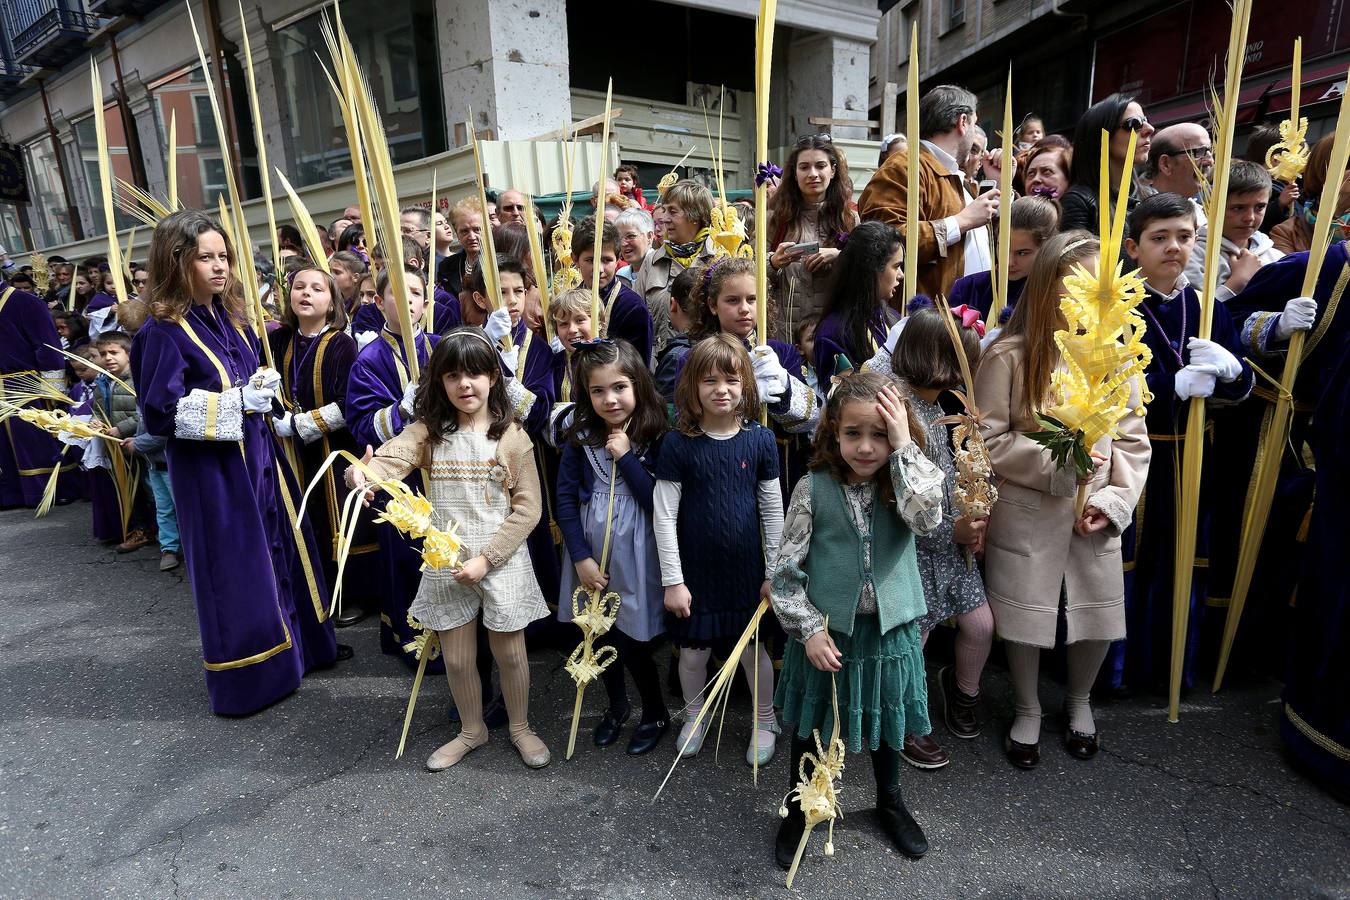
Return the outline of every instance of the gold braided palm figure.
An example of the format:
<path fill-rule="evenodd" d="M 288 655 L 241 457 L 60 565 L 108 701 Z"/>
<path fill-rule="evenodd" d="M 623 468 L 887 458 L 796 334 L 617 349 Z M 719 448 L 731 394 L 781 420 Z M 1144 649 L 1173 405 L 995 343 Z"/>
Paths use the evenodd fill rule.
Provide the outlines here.
<path fill-rule="evenodd" d="M 1301 176 L 1308 162 L 1309 150 L 1306 140 L 1308 121 L 1306 117 L 1300 117 L 1297 125 L 1291 120 L 1287 119 L 1282 121 L 1279 126 L 1280 140 L 1267 151 L 1265 158 L 1265 164 L 1273 179 L 1289 184 Z"/>
<path fill-rule="evenodd" d="M 843 817 L 839 799 L 839 785 L 845 765 L 846 747 L 840 735 L 837 689 L 833 696 L 833 723 L 832 738 L 827 749 L 823 743 L 819 729 L 814 730 L 813 735 L 816 751 L 804 753 L 799 763 L 799 783 L 788 793 L 778 811 L 781 818 L 788 817 L 787 801 L 793 799 L 798 802 L 805 816 L 805 826 L 786 880 L 786 887 L 791 888 L 813 828 L 822 823 L 827 823 L 827 839 L 824 850 L 826 856 L 834 856 L 833 827 L 835 820 Z"/>

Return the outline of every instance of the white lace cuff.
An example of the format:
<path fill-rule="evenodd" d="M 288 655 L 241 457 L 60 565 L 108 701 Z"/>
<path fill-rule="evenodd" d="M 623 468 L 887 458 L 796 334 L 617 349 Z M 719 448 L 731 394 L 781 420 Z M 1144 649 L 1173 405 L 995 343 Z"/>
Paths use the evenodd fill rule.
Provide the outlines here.
<path fill-rule="evenodd" d="M 345 428 L 346 422 L 340 406 L 335 402 L 308 412 L 297 412 L 293 418 L 293 426 L 298 437 L 306 444 L 314 442 L 322 436 Z"/>
<path fill-rule="evenodd" d="M 508 378 L 505 384 L 508 402 L 516 417 L 522 421 L 527 418 L 536 400 L 536 395 L 527 389 L 518 378 Z"/>
<path fill-rule="evenodd" d="M 877 349 L 876 353 L 868 360 L 861 365 L 861 372 L 880 372 L 884 374 L 890 374 L 892 370 L 892 353 L 883 346 Z M 822 386 L 827 393 L 829 386 Z"/>
<path fill-rule="evenodd" d="M 176 407 L 174 436 L 181 439 L 198 440 L 243 441 L 243 408 L 241 388 L 232 388 L 223 392 L 212 392 L 196 388 L 179 400 Z"/>
<path fill-rule="evenodd" d="M 63 394 L 67 392 L 67 387 L 65 379 L 65 373 L 63 369 L 49 370 L 40 372 L 41 379 L 54 389 Z"/>
<path fill-rule="evenodd" d="M 789 377 L 789 394 L 784 412 L 772 416 L 787 433 L 806 433 L 813 432 L 817 423 L 819 412 L 815 391 L 811 390 L 805 383 L 793 378 Z"/>
<path fill-rule="evenodd" d="M 575 404 L 570 402 L 555 402 L 550 413 L 549 425 L 545 436 L 548 443 L 556 449 L 561 449 L 566 429 L 571 425 L 571 413 Z"/>

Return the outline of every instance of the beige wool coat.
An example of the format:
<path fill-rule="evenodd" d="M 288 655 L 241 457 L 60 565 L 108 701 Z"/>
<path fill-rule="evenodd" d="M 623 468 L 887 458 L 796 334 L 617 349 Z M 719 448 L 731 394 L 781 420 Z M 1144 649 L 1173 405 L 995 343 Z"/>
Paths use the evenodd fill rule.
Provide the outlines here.
<path fill-rule="evenodd" d="M 1111 519 L 1107 529 L 1085 537 L 1073 531 L 1077 485 L 1073 470 L 1057 470 L 1048 451 L 1023 433 L 1040 429 L 1032 416 L 1020 411 L 1023 388 L 1022 338 L 1012 337 L 996 341 L 983 355 L 975 379 L 974 398 L 983 416 L 983 433 L 997 481 L 999 497 L 988 523 L 985 554 L 986 592 L 1000 638 L 1047 649 L 1054 646 L 1058 611 L 1063 588 L 1068 644 L 1083 640 L 1118 640 L 1125 636 L 1124 586 L 1121 534 L 1128 526 L 1146 480 L 1151 451 L 1144 418 L 1130 413 L 1120 424 L 1118 438 L 1105 437 L 1092 448 L 1106 458 L 1088 486 L 1088 504 L 1097 507 Z M 1132 402 L 1138 403 L 1137 385 Z"/>

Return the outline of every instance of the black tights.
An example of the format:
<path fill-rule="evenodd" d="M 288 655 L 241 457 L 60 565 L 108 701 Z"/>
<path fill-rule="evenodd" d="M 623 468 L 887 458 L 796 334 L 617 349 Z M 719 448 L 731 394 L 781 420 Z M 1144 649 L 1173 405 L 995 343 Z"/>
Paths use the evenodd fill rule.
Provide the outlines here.
<path fill-rule="evenodd" d="M 629 707 L 624 669 L 631 673 L 641 698 L 642 710 L 641 722 L 651 722 L 669 719 L 656 663 L 653 658 L 653 642 L 635 640 L 614 629 L 597 641 L 597 646 L 615 646 L 618 651 L 618 659 L 604 670 L 601 677 L 608 695 L 610 709 L 619 712 Z"/>

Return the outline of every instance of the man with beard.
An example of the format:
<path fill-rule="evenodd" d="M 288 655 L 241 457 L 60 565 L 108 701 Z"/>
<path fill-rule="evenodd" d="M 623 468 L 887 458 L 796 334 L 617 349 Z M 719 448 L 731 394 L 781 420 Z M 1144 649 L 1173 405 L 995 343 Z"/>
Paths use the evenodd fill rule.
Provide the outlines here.
<path fill-rule="evenodd" d="M 971 155 L 976 125 L 976 97 L 962 87 L 940 84 L 920 100 L 919 200 L 915 214 L 921 219 L 917 262 L 906 261 L 906 265 L 916 264 L 918 292 L 933 296 L 950 294 L 954 281 L 963 275 L 990 270 L 991 256 L 988 225 L 998 208 L 999 191 L 994 189 L 972 199 L 964 180 L 964 172 Z M 909 214 L 908 181 L 909 151 L 893 153 L 873 176 L 859 200 L 860 219 L 881 221 L 903 231 Z M 1001 151 L 994 151 L 982 161 L 986 177 L 998 179 Z"/>

